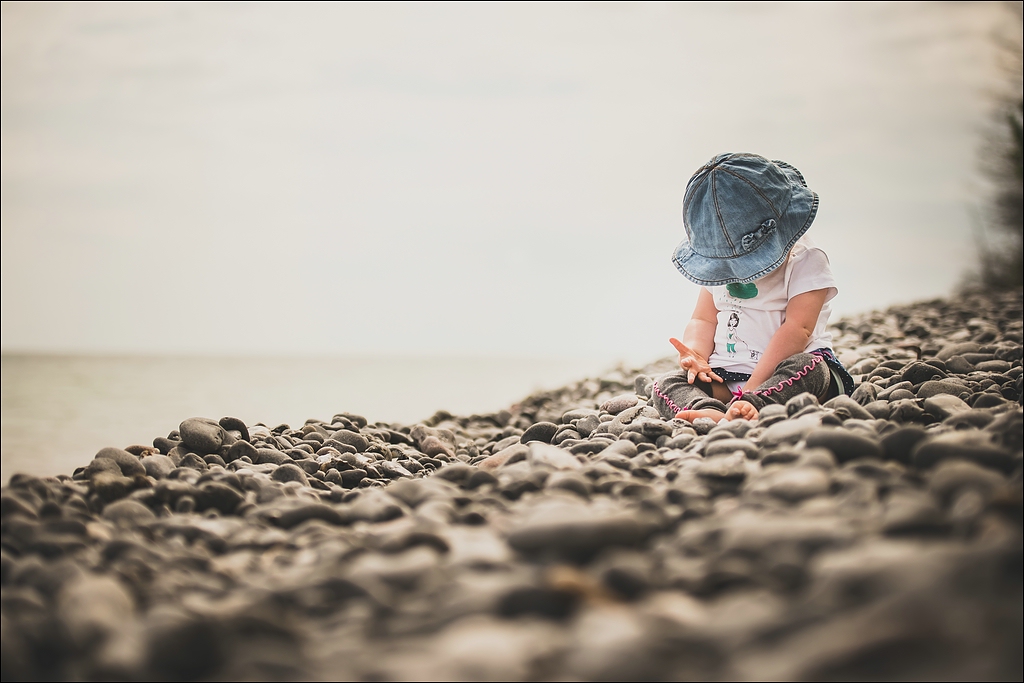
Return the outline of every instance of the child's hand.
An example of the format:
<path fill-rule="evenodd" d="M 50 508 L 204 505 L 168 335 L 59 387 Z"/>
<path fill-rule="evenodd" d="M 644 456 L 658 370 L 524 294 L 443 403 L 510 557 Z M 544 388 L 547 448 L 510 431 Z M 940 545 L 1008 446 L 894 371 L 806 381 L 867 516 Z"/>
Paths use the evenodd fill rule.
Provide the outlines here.
<path fill-rule="evenodd" d="M 679 367 L 686 372 L 688 383 L 693 384 L 698 379 L 704 382 L 723 382 L 722 378 L 715 374 L 705 359 L 701 357 L 698 353 L 675 338 L 670 338 L 670 343 L 675 347 L 679 354 Z"/>

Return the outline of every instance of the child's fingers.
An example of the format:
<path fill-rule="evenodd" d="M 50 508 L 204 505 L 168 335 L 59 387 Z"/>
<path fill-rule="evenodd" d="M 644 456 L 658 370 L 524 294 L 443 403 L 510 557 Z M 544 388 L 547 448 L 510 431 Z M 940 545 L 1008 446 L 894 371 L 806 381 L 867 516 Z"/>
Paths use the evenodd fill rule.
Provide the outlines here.
<path fill-rule="evenodd" d="M 724 380 L 719 376 L 712 370 L 710 373 L 711 378 L 712 378 L 716 381 L 724 383 Z"/>
<path fill-rule="evenodd" d="M 675 338 L 670 338 L 669 341 L 676 349 L 680 354 L 687 355 L 691 353 L 691 350 L 684 344 L 679 340 Z"/>

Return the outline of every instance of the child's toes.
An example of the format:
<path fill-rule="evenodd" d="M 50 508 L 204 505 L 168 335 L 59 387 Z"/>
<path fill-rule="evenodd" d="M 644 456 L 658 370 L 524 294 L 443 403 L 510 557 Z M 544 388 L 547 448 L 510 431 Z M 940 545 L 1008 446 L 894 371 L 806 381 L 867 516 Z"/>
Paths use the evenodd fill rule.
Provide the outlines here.
<path fill-rule="evenodd" d="M 756 408 L 750 403 L 746 401 L 735 401 L 729 408 L 726 414 L 726 418 L 731 420 L 738 419 L 753 420 L 757 419 L 759 414 Z"/>

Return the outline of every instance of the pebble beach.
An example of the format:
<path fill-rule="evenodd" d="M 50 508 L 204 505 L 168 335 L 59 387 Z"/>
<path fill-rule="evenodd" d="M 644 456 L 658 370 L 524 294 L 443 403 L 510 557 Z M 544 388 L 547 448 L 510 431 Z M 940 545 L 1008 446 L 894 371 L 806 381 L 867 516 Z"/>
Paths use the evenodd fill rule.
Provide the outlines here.
<path fill-rule="evenodd" d="M 821 404 L 808 393 L 762 411 L 757 422 L 664 421 L 649 403 L 652 378 L 674 367 L 672 358 L 539 392 L 498 413 L 456 416 L 442 410 L 418 425 L 386 423 L 343 411 L 295 425 L 245 422 L 229 416 L 188 416 L 146 444 L 122 444 L 82 455 L 81 467 L 53 478 L 14 474 L 2 491 L 0 635 L 3 680 L 321 680 L 1014 679 L 1022 676 L 1022 482 L 1024 427 L 1022 408 L 1022 293 L 968 294 L 839 319 L 832 327 L 836 352 L 856 380 L 855 392 Z"/>

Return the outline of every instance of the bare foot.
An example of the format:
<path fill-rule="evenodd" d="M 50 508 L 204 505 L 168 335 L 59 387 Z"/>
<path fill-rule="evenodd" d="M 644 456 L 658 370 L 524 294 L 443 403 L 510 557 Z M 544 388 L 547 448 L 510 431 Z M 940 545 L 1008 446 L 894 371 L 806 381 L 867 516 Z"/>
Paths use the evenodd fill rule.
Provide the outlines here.
<path fill-rule="evenodd" d="M 728 414 L 712 409 L 705 409 L 701 410 L 684 410 L 677 413 L 675 417 L 692 422 L 699 418 L 707 418 L 712 420 L 718 422 L 726 418 Z"/>
<path fill-rule="evenodd" d="M 758 419 L 759 413 L 757 409 L 750 403 L 746 401 L 735 401 L 729 408 L 724 417 L 728 420 L 744 419 L 745 420 L 754 420 Z"/>

